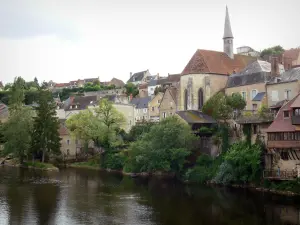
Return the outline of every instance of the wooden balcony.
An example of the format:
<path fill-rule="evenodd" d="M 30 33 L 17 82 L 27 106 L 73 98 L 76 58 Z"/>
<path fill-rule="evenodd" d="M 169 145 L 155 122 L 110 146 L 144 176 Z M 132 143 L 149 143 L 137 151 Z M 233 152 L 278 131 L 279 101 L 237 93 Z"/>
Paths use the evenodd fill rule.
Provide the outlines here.
<path fill-rule="evenodd" d="M 292 118 L 292 124 L 295 125 L 300 125 L 300 116 L 299 115 L 297 116 L 293 115 Z"/>
<path fill-rule="evenodd" d="M 270 139 L 267 143 L 267 147 L 270 148 L 300 148 L 300 141 L 292 140 L 286 140 L 274 141 L 270 141 Z"/>
<path fill-rule="evenodd" d="M 297 171 L 291 170 L 278 171 L 276 170 L 264 170 L 263 173 L 263 177 L 264 179 L 275 180 L 293 180 L 297 178 Z"/>

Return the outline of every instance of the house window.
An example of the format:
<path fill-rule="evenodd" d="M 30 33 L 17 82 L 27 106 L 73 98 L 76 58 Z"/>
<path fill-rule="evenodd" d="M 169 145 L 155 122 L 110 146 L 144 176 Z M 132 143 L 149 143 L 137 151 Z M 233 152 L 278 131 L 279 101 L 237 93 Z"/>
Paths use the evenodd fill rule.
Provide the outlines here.
<path fill-rule="evenodd" d="M 257 104 L 252 104 L 252 108 L 255 112 L 257 109 Z"/>
<path fill-rule="evenodd" d="M 286 100 L 290 100 L 291 94 L 291 90 L 285 90 L 284 92 L 284 96 Z"/>
<path fill-rule="evenodd" d="M 152 113 L 154 111 L 154 107 L 152 107 Z"/>
<path fill-rule="evenodd" d="M 279 101 L 278 92 L 277 90 L 273 90 L 271 93 L 271 97 L 272 101 Z"/>
<path fill-rule="evenodd" d="M 70 143 L 70 140 L 67 140 L 67 145 L 71 144 Z"/>
<path fill-rule="evenodd" d="M 283 111 L 284 118 L 289 118 L 289 111 L 287 110 L 285 111 Z"/>
<path fill-rule="evenodd" d="M 282 151 L 280 154 L 282 160 L 288 160 L 289 159 L 288 152 L 286 151 Z"/>
<path fill-rule="evenodd" d="M 168 117 L 166 116 L 166 112 L 163 112 L 163 118 L 164 118 Z"/>
<path fill-rule="evenodd" d="M 244 90 L 243 92 L 241 92 L 242 97 L 246 102 L 246 92 Z"/>
<path fill-rule="evenodd" d="M 143 111 L 145 113 L 147 113 L 147 108 L 144 108 Z"/>
<path fill-rule="evenodd" d="M 186 89 L 184 92 L 184 110 L 187 110 L 188 98 L 188 93 Z"/>
<path fill-rule="evenodd" d="M 201 87 L 198 92 L 198 108 L 199 110 L 202 109 L 203 105 L 203 90 Z"/>
<path fill-rule="evenodd" d="M 255 123 L 253 126 L 253 134 L 257 134 L 257 125 Z"/>
<path fill-rule="evenodd" d="M 251 91 L 251 95 L 252 99 L 253 100 L 257 94 L 257 89 L 256 91 L 255 89 Z"/>

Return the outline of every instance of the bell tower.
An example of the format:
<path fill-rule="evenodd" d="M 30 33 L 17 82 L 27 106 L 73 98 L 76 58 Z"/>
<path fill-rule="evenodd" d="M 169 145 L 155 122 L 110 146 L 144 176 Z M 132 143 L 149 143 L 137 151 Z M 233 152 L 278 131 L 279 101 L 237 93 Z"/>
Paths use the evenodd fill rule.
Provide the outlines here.
<path fill-rule="evenodd" d="M 225 21 L 224 32 L 223 41 L 224 53 L 225 53 L 232 59 L 234 58 L 233 47 L 233 36 L 230 21 L 227 5 L 226 7 L 226 14 Z"/>

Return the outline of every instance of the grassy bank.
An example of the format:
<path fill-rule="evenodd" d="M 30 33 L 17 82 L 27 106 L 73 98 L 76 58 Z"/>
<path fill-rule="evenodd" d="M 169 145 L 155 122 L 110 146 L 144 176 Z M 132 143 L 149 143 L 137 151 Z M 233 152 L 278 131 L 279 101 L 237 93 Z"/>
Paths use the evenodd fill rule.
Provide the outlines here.
<path fill-rule="evenodd" d="M 77 168 L 81 168 L 96 169 L 100 170 L 101 169 L 99 163 L 96 163 L 92 161 L 88 161 L 84 162 L 78 162 L 70 164 L 69 167 Z"/>
<path fill-rule="evenodd" d="M 20 166 L 22 167 L 36 169 L 44 170 L 53 171 L 58 171 L 59 169 L 52 164 L 48 163 L 36 162 L 24 162 L 23 165 Z"/>

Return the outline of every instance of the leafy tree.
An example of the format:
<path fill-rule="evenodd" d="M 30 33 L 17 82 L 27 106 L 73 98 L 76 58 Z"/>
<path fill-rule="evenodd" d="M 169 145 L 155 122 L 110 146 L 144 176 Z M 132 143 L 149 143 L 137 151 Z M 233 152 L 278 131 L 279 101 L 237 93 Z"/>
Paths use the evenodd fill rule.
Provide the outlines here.
<path fill-rule="evenodd" d="M 267 55 L 279 55 L 283 53 L 284 51 L 283 47 L 279 45 L 275 46 L 268 48 L 265 49 L 261 52 L 260 57 L 262 57 L 262 58 Z"/>
<path fill-rule="evenodd" d="M 132 83 L 129 83 L 125 85 L 126 92 L 127 96 L 130 96 L 132 94 L 133 97 L 137 96 L 139 93 L 138 87 Z"/>
<path fill-rule="evenodd" d="M 59 127 L 60 125 L 57 117 L 56 116 L 56 105 L 52 97 L 52 95 L 49 91 L 41 90 L 39 92 L 38 106 L 34 109 L 36 109 L 36 115 L 34 119 L 34 126 L 32 136 L 32 149 L 37 153 L 41 152 L 42 156 L 42 162 L 44 162 L 46 154 L 60 154 L 60 144 Z"/>
<path fill-rule="evenodd" d="M 149 132 L 151 128 L 154 124 L 155 123 L 147 122 L 143 122 L 145 123 L 140 123 L 133 126 L 130 131 L 128 137 L 129 135 L 129 141 L 134 141 L 138 140 L 141 136 Z"/>
<path fill-rule="evenodd" d="M 175 116 L 169 117 L 151 127 L 149 132 L 140 137 L 136 142 L 133 142 L 129 148 L 129 158 L 125 165 L 125 170 L 132 172 L 154 172 L 158 171 L 167 172 L 174 172 L 178 175 L 182 170 L 186 158 L 191 152 L 195 138 L 191 131 L 191 128 L 176 117 Z"/>
<path fill-rule="evenodd" d="M 94 86 L 100 86 L 100 81 L 98 80 L 94 80 L 93 83 Z"/>
<path fill-rule="evenodd" d="M 16 77 L 11 89 L 9 101 L 9 117 L 8 121 L 4 124 L 3 129 L 3 134 L 5 143 L 4 146 L 4 155 L 11 154 L 14 156 L 19 158 L 21 164 L 23 162 L 24 158 L 27 154 L 29 150 L 31 140 L 32 122 L 32 110 L 29 108 L 24 106 L 24 102 L 25 82 L 21 77 Z"/>
<path fill-rule="evenodd" d="M 246 106 L 246 101 L 245 101 L 240 93 L 234 93 L 230 96 L 227 96 L 227 100 L 228 104 L 232 107 L 233 110 L 239 110 L 237 111 L 243 110 Z"/>
<path fill-rule="evenodd" d="M 159 86 L 157 86 L 154 91 L 155 96 L 156 95 L 160 92 L 164 92 L 165 91 L 163 87 Z"/>
<path fill-rule="evenodd" d="M 12 85 L 11 83 L 8 83 L 4 86 L 4 90 L 7 91 L 11 89 Z"/>

